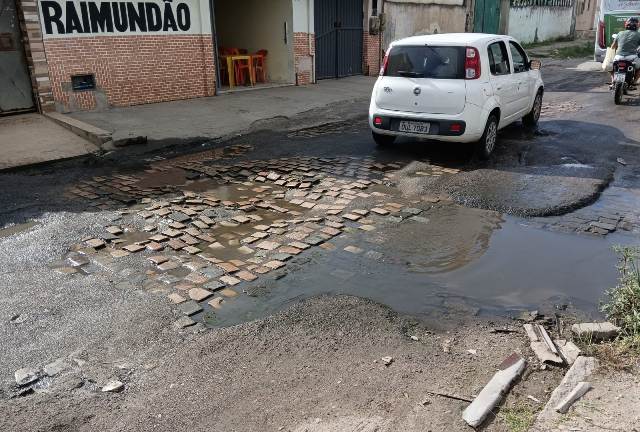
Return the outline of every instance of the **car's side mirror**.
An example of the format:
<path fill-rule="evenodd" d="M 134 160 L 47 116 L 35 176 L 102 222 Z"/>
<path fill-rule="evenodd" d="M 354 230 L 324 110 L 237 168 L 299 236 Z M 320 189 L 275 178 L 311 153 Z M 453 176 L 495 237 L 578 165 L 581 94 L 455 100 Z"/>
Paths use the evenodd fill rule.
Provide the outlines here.
<path fill-rule="evenodd" d="M 540 60 L 531 60 L 529 63 L 529 69 L 532 70 L 540 70 L 542 65 Z"/>

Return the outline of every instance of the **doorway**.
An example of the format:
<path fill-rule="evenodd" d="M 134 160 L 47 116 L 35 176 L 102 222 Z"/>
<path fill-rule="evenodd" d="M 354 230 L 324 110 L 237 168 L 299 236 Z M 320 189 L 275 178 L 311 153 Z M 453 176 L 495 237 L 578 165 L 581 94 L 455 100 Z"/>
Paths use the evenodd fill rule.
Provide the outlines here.
<path fill-rule="evenodd" d="M 474 25 L 474 32 L 480 33 L 497 34 L 499 33 L 500 21 L 500 0 L 476 0 L 475 6 Z"/>
<path fill-rule="evenodd" d="M 316 79 L 339 78 L 363 73 L 363 22 L 364 16 L 362 0 L 315 0 L 314 20 L 315 24 L 316 60 Z"/>
<path fill-rule="evenodd" d="M 0 0 L 0 115 L 18 112 L 34 110 L 34 103 L 31 78 L 28 71 L 17 13 L 16 0 Z"/>
<path fill-rule="evenodd" d="M 215 0 L 215 26 L 218 67 L 218 87 L 221 91 L 268 87 L 295 84 L 293 47 L 293 31 L 292 27 L 293 11 L 291 0 Z M 249 61 L 253 66 L 249 69 Z"/>

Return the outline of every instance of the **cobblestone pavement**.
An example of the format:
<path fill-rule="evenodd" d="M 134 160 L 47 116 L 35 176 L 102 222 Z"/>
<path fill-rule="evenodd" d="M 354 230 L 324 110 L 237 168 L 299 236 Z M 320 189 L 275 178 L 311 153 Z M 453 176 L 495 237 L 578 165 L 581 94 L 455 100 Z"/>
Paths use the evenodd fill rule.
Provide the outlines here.
<path fill-rule="evenodd" d="M 268 160 L 250 160 L 227 164 L 224 159 L 242 156 L 251 146 L 234 146 L 226 149 L 168 160 L 156 160 L 140 173 L 93 177 L 67 189 L 67 196 L 99 210 L 117 209 L 117 214 L 99 236 L 86 238 L 71 247 L 67 256 L 50 264 L 59 272 L 74 277 L 100 271 L 121 272 L 129 265 L 125 259 L 133 255 L 145 264 L 143 273 L 131 274 L 128 283 L 157 293 L 162 292 L 184 314 L 174 325 L 181 327 L 195 325 L 197 321 L 214 322 L 215 311 L 222 308 L 250 284 L 260 278 L 275 277 L 295 258 L 314 248 L 336 250 L 332 239 L 343 234 L 347 242 L 351 232 L 374 232 L 381 222 L 407 219 L 418 222 L 429 222 L 421 213 L 442 200 L 438 197 L 425 197 L 410 201 L 399 196 L 392 188 L 394 172 L 404 165 L 396 163 L 380 163 L 366 157 L 291 157 Z M 435 165 L 429 166 L 415 175 L 438 177 L 457 174 L 459 170 Z M 380 252 L 347 245 L 343 250 L 377 260 L 381 258 Z"/>

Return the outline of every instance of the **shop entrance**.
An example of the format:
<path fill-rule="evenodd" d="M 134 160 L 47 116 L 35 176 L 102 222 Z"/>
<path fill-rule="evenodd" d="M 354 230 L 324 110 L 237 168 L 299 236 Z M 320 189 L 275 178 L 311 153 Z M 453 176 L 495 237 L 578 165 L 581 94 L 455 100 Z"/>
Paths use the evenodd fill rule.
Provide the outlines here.
<path fill-rule="evenodd" d="M 218 62 L 218 86 L 221 91 L 295 84 L 293 47 L 293 32 L 292 28 L 293 12 L 291 0 L 215 0 L 215 26 Z"/>
<path fill-rule="evenodd" d="M 34 102 L 31 81 L 28 70 L 23 47 L 19 23 L 17 15 L 16 0 L 0 0 L 0 115 L 25 111 L 34 110 Z"/>

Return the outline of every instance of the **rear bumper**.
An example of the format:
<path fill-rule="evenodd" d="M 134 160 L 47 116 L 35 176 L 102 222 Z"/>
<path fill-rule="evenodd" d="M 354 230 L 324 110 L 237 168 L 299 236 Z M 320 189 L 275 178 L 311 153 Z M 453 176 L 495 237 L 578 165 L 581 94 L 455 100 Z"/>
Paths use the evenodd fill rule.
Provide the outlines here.
<path fill-rule="evenodd" d="M 369 123 L 372 130 L 377 133 L 384 135 L 402 136 L 453 142 L 471 142 L 479 140 L 483 134 L 487 116 L 482 109 L 468 103 L 462 113 L 455 115 L 429 114 L 385 110 L 378 108 L 372 100 L 369 115 Z M 426 134 L 416 134 L 399 131 L 399 125 L 402 120 L 418 121 L 430 123 L 430 132 Z M 377 125 L 374 119 L 381 118 L 381 123 Z"/>

